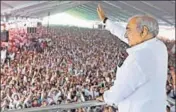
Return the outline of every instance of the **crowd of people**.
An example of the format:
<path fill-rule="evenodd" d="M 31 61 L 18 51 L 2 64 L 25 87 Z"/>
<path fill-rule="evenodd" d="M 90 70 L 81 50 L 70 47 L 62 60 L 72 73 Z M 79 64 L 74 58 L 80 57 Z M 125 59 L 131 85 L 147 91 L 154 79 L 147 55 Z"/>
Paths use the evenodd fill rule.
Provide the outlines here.
<path fill-rule="evenodd" d="M 118 54 L 120 50 L 128 48 L 128 45 L 119 40 L 118 38 L 110 34 L 110 32 L 103 30 L 92 29 L 73 27 L 62 27 L 54 26 L 48 29 L 43 27 L 39 28 L 37 34 L 28 34 L 23 32 L 22 34 L 18 32 L 14 34 L 22 37 L 26 37 L 28 39 L 23 44 L 17 47 L 19 49 L 15 52 L 14 59 L 9 59 L 5 58 L 3 66 L 1 66 L 1 109 L 4 110 L 17 109 L 37 107 L 42 107 L 50 105 L 54 105 L 65 104 L 75 102 L 82 102 L 91 100 L 95 100 L 98 96 L 102 95 L 104 91 L 108 89 L 112 86 L 115 79 L 115 74 L 117 70 Z M 175 53 L 169 51 L 169 60 L 167 89 L 167 93 L 171 98 L 176 99 L 176 91 L 174 88 L 176 84 L 175 81 L 175 67 L 174 63 L 175 57 Z M 69 112 L 107 112 L 110 110 L 114 112 L 118 110 L 110 107 L 102 106 L 97 107 L 76 109 L 69 110 Z M 173 105 L 169 105 L 168 110 L 174 107 Z M 49 41 L 45 40 L 49 39 Z"/>
<path fill-rule="evenodd" d="M 175 40 L 170 40 L 162 38 L 159 38 L 166 44 L 168 51 L 168 78 L 166 88 L 168 97 L 173 98 L 171 99 L 175 99 L 172 101 L 176 100 L 176 79 L 175 75 L 176 77 L 175 70 L 176 67 L 175 64 L 176 59 L 175 61 L 176 56 L 175 51 Z M 175 108 L 176 108 L 175 105 L 171 104 L 168 104 L 167 108 L 167 112 L 174 112 L 176 111 Z"/>

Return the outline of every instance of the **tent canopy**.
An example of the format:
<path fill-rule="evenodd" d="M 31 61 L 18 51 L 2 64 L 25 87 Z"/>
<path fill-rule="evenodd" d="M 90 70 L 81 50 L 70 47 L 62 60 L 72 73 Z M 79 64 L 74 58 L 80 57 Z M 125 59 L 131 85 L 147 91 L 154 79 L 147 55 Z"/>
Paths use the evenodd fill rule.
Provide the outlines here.
<path fill-rule="evenodd" d="M 51 15 L 56 14 L 62 12 L 66 12 L 72 15 L 77 16 L 83 19 L 92 20 L 98 20 L 98 16 L 96 11 L 98 3 L 100 3 L 104 9 L 107 16 L 114 21 L 127 22 L 128 18 L 135 15 L 140 14 L 146 14 L 154 16 L 158 21 L 160 25 L 175 26 L 175 1 L 1 1 L 1 15 L 17 17 L 19 16 L 23 17 L 27 17 L 42 18 L 48 16 L 49 11 Z"/>

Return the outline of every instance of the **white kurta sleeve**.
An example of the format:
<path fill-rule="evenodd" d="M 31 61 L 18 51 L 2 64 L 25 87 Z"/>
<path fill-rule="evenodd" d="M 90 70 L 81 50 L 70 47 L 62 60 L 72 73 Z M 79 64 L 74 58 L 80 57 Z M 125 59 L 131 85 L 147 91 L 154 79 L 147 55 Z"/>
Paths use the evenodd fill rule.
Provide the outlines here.
<path fill-rule="evenodd" d="M 149 79 L 150 78 L 146 75 L 144 73 L 140 67 L 137 63 L 138 62 L 134 61 L 132 62 L 127 64 L 127 66 L 125 67 L 122 66 L 121 69 L 121 74 L 117 74 L 120 75 L 116 79 L 113 86 L 107 91 L 105 91 L 103 97 L 104 97 L 104 101 L 109 105 L 114 105 L 112 104 L 118 105 L 119 103 L 120 102 L 127 98 L 131 95 L 140 87 L 146 83 Z"/>
<path fill-rule="evenodd" d="M 105 26 L 106 30 L 110 31 L 112 34 L 116 36 L 120 39 L 126 43 L 128 43 L 128 41 L 125 37 L 125 30 L 126 32 L 125 27 L 122 26 L 122 25 L 115 23 L 108 19 L 107 20 L 105 25 L 106 27 Z"/>

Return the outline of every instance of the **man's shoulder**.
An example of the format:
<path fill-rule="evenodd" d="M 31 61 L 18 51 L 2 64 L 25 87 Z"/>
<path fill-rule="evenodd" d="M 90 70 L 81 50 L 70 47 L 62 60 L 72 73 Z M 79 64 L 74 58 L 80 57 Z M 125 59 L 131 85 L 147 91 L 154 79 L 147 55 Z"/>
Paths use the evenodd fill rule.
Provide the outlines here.
<path fill-rule="evenodd" d="M 160 55 L 161 56 L 167 54 L 167 48 L 165 44 L 161 41 L 160 40 L 156 40 L 156 43 L 154 43 L 144 46 L 140 49 L 139 49 L 133 54 L 136 55 L 137 58 L 150 58 L 148 59 L 152 58 L 156 58 Z"/>

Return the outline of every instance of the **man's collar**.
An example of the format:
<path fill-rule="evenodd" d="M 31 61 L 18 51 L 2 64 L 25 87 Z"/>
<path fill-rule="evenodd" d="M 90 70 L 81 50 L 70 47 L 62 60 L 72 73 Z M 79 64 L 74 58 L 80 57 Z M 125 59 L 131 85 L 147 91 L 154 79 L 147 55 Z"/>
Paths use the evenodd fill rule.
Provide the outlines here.
<path fill-rule="evenodd" d="M 150 44 L 158 40 L 157 38 L 152 38 L 154 39 L 150 39 L 146 41 L 144 41 L 144 42 L 129 48 L 126 50 L 128 53 L 132 53 L 142 48 L 146 45 Z"/>

